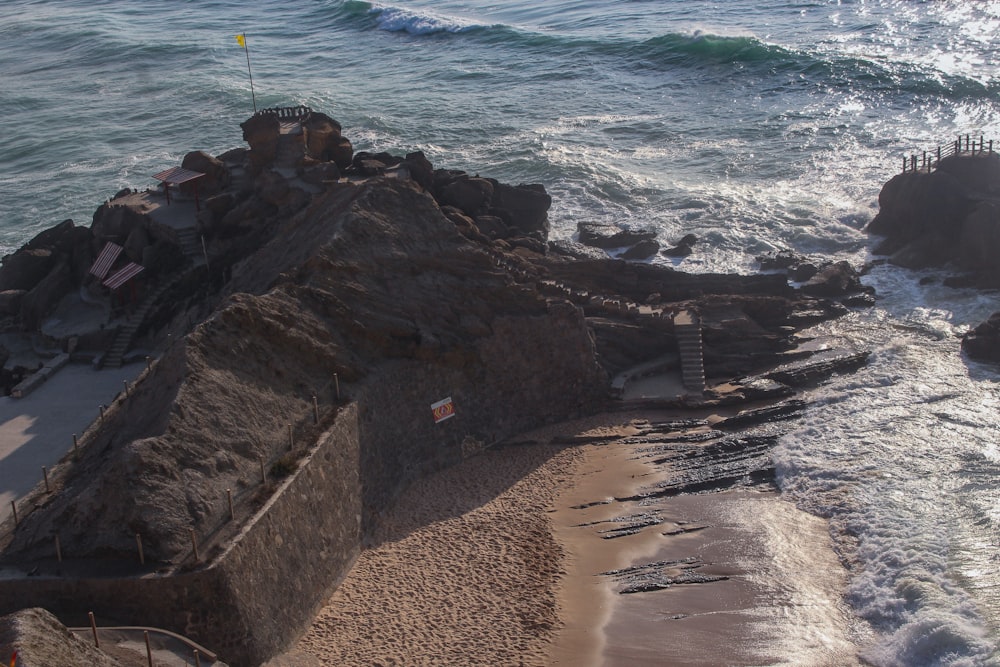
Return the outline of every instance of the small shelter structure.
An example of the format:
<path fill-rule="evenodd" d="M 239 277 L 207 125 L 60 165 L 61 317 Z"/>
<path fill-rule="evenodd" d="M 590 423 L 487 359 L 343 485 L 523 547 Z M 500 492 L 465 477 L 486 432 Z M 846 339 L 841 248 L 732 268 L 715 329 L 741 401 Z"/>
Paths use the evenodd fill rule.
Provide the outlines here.
<path fill-rule="evenodd" d="M 171 185 L 175 185 L 179 186 L 185 183 L 191 183 L 194 195 L 196 210 L 200 211 L 198 192 L 196 180 L 206 175 L 204 173 L 191 170 L 180 167 L 173 167 L 153 175 L 153 178 L 163 183 L 168 206 L 170 202 L 169 189 Z"/>

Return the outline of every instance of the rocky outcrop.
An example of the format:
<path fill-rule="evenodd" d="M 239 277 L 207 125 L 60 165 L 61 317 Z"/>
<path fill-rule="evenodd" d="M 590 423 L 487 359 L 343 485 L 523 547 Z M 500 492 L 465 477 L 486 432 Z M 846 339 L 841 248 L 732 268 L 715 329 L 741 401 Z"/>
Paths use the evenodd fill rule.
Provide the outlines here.
<path fill-rule="evenodd" d="M 962 347 L 963 352 L 971 358 L 980 361 L 1000 363 L 1000 312 L 993 314 L 988 320 L 978 325 L 963 336 Z"/>
<path fill-rule="evenodd" d="M 662 255 L 670 257 L 685 257 L 689 255 L 693 252 L 693 246 L 697 243 L 698 239 L 696 235 L 692 234 L 687 234 L 679 240 L 676 245 L 663 250 Z"/>
<path fill-rule="evenodd" d="M 233 270 L 228 303 L 159 361 L 163 372 L 136 388 L 104 446 L 90 448 L 101 455 L 78 464 L 79 482 L 73 482 L 45 509 L 25 521 L 8 553 L 23 558 L 41 548 L 37 531 L 58 526 L 67 553 L 132 556 L 135 532 L 142 532 L 149 557 L 171 562 L 188 553 L 188 527 L 209 532 L 227 510 L 217 503 L 219 488 L 235 488 L 256 475 L 259 457 L 274 462 L 288 452 L 287 424 L 311 415 L 311 395 L 328 385 L 336 372 L 341 388 L 361 398 L 364 443 L 373 452 L 393 452 L 367 458 L 365 517 L 375 516 L 403 481 L 454 458 L 455 452 L 440 451 L 428 405 L 450 394 L 465 413 L 460 436 L 491 442 L 552 419 L 568 417 L 598 404 L 606 394 L 606 376 L 595 360 L 592 341 L 581 311 L 514 285 L 506 273 L 498 271 L 486 250 L 467 241 L 427 194 L 408 181 L 390 181 L 333 187 L 301 213 L 285 223 L 274 239 Z M 559 377 L 560 392 L 551 392 L 551 377 Z M 95 525 L 120 527 L 112 530 L 93 530 Z"/>
<path fill-rule="evenodd" d="M 442 169 L 434 171 L 431 192 L 441 205 L 454 207 L 473 220 L 478 230 L 491 239 L 508 239 L 518 237 L 531 237 L 543 243 L 547 241 L 549 232 L 548 213 L 552 201 L 542 185 L 534 184 L 509 185 L 490 178 L 483 178 L 460 171 Z"/>
<path fill-rule="evenodd" d="M 607 249 L 630 247 L 641 242 L 655 240 L 656 231 L 651 229 L 627 230 L 611 224 L 587 222 L 581 222 L 577 225 L 580 243 L 596 248 Z"/>
<path fill-rule="evenodd" d="M 218 193 L 228 187 L 230 182 L 230 172 L 223 161 L 203 151 L 195 151 L 187 153 L 181 163 L 182 168 L 201 173 L 205 175 L 195 180 L 180 185 L 181 190 L 192 195 L 197 192 L 200 197 L 207 197 Z"/>
<path fill-rule="evenodd" d="M 350 141 L 342 135 L 342 128 L 341 124 L 326 114 L 313 111 L 306 116 L 302 123 L 306 152 L 309 157 L 318 162 L 331 162 L 341 169 L 345 169 L 352 163 L 353 147 Z"/>
<path fill-rule="evenodd" d="M 879 196 L 879 212 L 867 228 L 869 233 L 884 237 L 874 250 L 878 254 L 888 255 L 893 264 L 910 268 L 922 268 L 953 263 L 961 269 L 978 273 L 986 283 L 997 284 L 1000 279 L 1000 270 L 994 260 L 1000 250 L 1000 218 L 997 214 L 997 194 L 1000 190 L 1000 154 L 986 153 L 952 155 L 942 159 L 933 171 L 920 171 L 898 174 L 885 184 Z"/>
<path fill-rule="evenodd" d="M 74 635 L 49 612 L 43 609 L 30 608 L 0 618 L 0 658 L 6 665 L 9 658 L 16 653 L 18 665 L 40 665 L 67 667 L 125 667 L 122 663 L 94 647 L 93 642 L 87 642 Z"/>

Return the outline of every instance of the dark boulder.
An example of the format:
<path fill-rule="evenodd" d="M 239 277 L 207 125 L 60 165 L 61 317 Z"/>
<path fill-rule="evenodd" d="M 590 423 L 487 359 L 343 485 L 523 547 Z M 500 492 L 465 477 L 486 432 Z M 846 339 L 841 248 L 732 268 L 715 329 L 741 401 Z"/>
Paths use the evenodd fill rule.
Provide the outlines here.
<path fill-rule="evenodd" d="M 982 201 L 965 219 L 959 239 L 957 262 L 963 267 L 995 280 L 1000 275 L 1000 264 L 997 260 L 1000 249 L 1000 207 L 996 202 Z"/>
<path fill-rule="evenodd" d="M 992 152 L 984 153 L 954 155 L 941 159 L 936 166 L 937 171 L 949 173 L 964 185 L 969 192 L 989 194 L 1000 192 L 1000 154 Z"/>
<path fill-rule="evenodd" d="M 116 199 L 101 206 L 95 212 L 91 228 L 92 236 L 98 241 L 100 246 L 109 240 L 122 244 L 135 226 L 142 226 L 148 223 L 148 217 L 130 206 L 116 204 Z"/>
<path fill-rule="evenodd" d="M 57 260 L 57 255 L 49 248 L 38 248 L 31 250 L 21 249 L 10 255 L 5 256 L 0 267 L 0 290 L 29 290 L 35 287 L 52 270 Z"/>
<path fill-rule="evenodd" d="M 329 147 L 330 154 L 330 158 L 341 170 L 345 170 L 352 164 L 354 152 L 352 143 L 348 138 L 341 136 L 336 141 L 335 145 Z"/>
<path fill-rule="evenodd" d="M 930 236 L 956 240 L 963 221 L 974 205 L 963 183 L 951 173 L 940 171 L 897 174 L 885 184 L 879 195 L 879 212 L 867 228 L 870 233 L 887 237 L 877 251 L 881 254 L 892 254 L 901 247 L 917 239 Z"/>
<path fill-rule="evenodd" d="M 401 165 L 407 169 L 412 180 L 428 191 L 432 191 L 434 184 L 434 169 L 432 164 L 426 157 L 423 152 L 418 151 L 416 152 L 408 153 Z"/>
<path fill-rule="evenodd" d="M 243 138 L 250 146 L 249 157 L 251 166 L 256 170 L 260 169 L 269 164 L 273 163 L 277 155 L 277 151 L 280 134 L 280 120 L 274 114 L 256 114 L 240 125 L 243 131 Z"/>
<path fill-rule="evenodd" d="M 836 297 L 863 291 L 864 287 L 856 270 L 847 261 L 841 261 L 824 266 L 819 272 L 802 285 L 802 292 L 812 296 L 825 297 Z"/>
<path fill-rule="evenodd" d="M 341 124 L 329 116 L 319 112 L 312 112 L 302 121 L 302 127 L 307 155 L 322 162 L 328 162 L 333 161 L 338 149 L 342 128 Z"/>
<path fill-rule="evenodd" d="M 185 155 L 181 165 L 182 168 L 204 174 L 203 176 L 179 186 L 181 191 L 187 194 L 192 195 L 196 193 L 200 196 L 210 196 L 218 193 L 229 186 L 230 180 L 230 175 L 225 163 L 203 151 L 192 151 Z"/>
<path fill-rule="evenodd" d="M 1000 363 L 1000 311 L 991 315 L 989 319 L 965 334 L 962 341 L 962 349 L 970 358 L 981 361 Z"/>
<path fill-rule="evenodd" d="M 581 260 L 604 260 L 608 259 L 607 253 L 601 250 L 565 239 L 561 239 L 549 242 L 549 251 L 554 254 Z"/>
<path fill-rule="evenodd" d="M 510 224 L 520 235 L 533 236 L 543 241 L 547 241 L 549 232 L 548 212 L 552 203 L 551 197 L 541 184 L 523 184 L 515 186 L 498 183 L 490 179 L 495 184 L 491 207 L 507 211 L 510 216 Z"/>
<path fill-rule="evenodd" d="M 669 257 L 685 257 L 690 255 L 693 251 L 693 246 L 697 243 L 698 239 L 696 235 L 692 234 L 686 234 L 675 246 L 663 250 L 662 254 Z"/>
<path fill-rule="evenodd" d="M 439 204 L 453 206 L 458 208 L 468 215 L 473 216 L 489 206 L 494 194 L 494 185 L 488 179 L 475 178 L 460 178 L 453 181 L 441 189 L 439 200 Z"/>
<path fill-rule="evenodd" d="M 644 260 L 656 255 L 660 248 L 659 243 L 654 239 L 647 239 L 638 243 L 627 250 L 620 256 L 627 260 Z"/>
<path fill-rule="evenodd" d="M 641 242 L 655 239 L 656 231 L 648 229 L 632 231 L 623 229 L 614 225 L 603 223 L 582 222 L 577 225 L 580 243 L 593 247 L 605 249 L 628 247 L 635 245 Z"/>
<path fill-rule="evenodd" d="M 68 219 L 56 225 L 39 233 L 23 247 L 28 250 L 40 248 L 57 248 L 60 250 L 66 250 L 66 240 L 73 230 L 77 228 L 72 219 Z"/>
<path fill-rule="evenodd" d="M 45 317 L 55 309 L 62 297 L 71 291 L 74 285 L 70 268 L 67 260 L 62 260 L 35 286 L 23 296 L 21 304 L 21 321 L 25 329 L 30 330 L 38 329 Z"/>

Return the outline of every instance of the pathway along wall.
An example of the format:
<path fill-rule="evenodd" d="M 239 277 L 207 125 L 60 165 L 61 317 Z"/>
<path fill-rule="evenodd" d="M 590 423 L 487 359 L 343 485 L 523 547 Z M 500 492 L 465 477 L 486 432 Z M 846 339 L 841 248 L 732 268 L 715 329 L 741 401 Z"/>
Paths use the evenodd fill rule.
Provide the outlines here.
<path fill-rule="evenodd" d="M 296 472 L 290 476 L 226 551 L 202 570 L 163 576 L 78 579 L 32 577 L 0 580 L 0 614 L 36 605 L 66 616 L 94 611 L 98 619 L 126 619 L 129 623 L 167 628 L 184 634 L 211 648 L 233 667 L 257 665 L 282 649 L 306 627 L 357 557 L 361 538 L 361 486 L 359 472 L 358 408 L 353 404 L 344 407 Z"/>

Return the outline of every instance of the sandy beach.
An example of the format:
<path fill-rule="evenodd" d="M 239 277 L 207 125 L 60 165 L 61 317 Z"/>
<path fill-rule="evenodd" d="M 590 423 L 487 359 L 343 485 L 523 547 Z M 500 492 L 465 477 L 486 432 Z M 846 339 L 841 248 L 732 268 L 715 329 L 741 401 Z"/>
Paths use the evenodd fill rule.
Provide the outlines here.
<path fill-rule="evenodd" d="M 275 661 L 274 665 L 756 665 L 763 664 L 848 665 L 857 663 L 849 613 L 840 598 L 845 573 L 828 545 L 825 522 L 795 509 L 772 492 L 737 490 L 636 501 L 617 501 L 676 473 L 638 458 L 627 437 L 639 433 L 652 415 L 605 415 L 524 435 L 520 444 L 495 448 L 411 486 L 384 519 L 383 527 L 293 651 Z M 551 438 L 603 436 L 618 438 L 596 444 L 554 445 Z M 608 535 L 637 516 L 648 517 L 639 530 L 611 539 Z M 664 587 L 631 594 L 620 594 L 635 577 Z"/>

